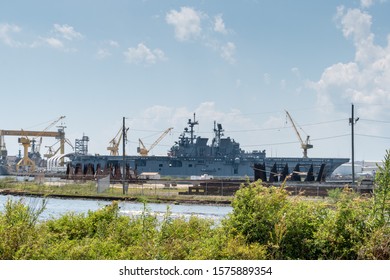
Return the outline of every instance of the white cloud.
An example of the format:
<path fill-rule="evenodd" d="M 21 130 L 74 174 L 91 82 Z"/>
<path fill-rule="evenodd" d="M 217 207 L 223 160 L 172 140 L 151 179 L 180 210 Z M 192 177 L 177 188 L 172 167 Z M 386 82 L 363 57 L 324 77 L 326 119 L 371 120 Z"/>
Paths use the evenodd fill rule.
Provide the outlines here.
<path fill-rule="evenodd" d="M 192 8 L 188 7 L 181 7 L 181 11 L 171 10 L 166 16 L 166 22 L 169 24 L 174 26 L 175 30 L 175 37 L 180 41 L 186 41 L 191 39 L 196 38 L 200 35 L 202 30 L 201 25 L 201 21 L 202 13 Z"/>
<path fill-rule="evenodd" d="M 39 37 L 38 39 L 31 44 L 30 43 L 29 47 L 34 48 L 43 47 L 47 47 L 55 49 L 60 51 L 67 52 L 75 52 L 78 50 L 77 49 L 70 47 L 66 46 L 63 41 L 58 38 L 54 37 Z"/>
<path fill-rule="evenodd" d="M 225 60 L 232 64 L 235 63 L 235 59 L 234 57 L 236 49 L 236 47 L 234 43 L 230 42 L 226 43 L 228 44 L 222 46 L 221 49 L 221 57 Z"/>
<path fill-rule="evenodd" d="M 378 2 L 383 3 L 389 1 L 387 0 L 360 0 L 360 6 L 364 9 L 370 8 L 370 7 L 374 5 L 374 2 Z"/>
<path fill-rule="evenodd" d="M 68 25 L 63 25 L 55 24 L 51 32 L 53 36 L 49 37 L 40 37 L 34 42 L 30 46 L 31 48 L 46 46 L 59 50 L 66 52 L 72 52 L 77 51 L 75 48 L 67 46 L 67 44 L 65 44 L 65 40 L 69 41 L 73 41 L 75 39 L 80 39 L 84 37 L 80 33 L 75 31 L 74 28 Z"/>
<path fill-rule="evenodd" d="M 220 54 L 223 59 L 231 64 L 235 63 L 235 57 L 236 47 L 233 42 L 224 42 L 214 37 L 216 33 L 227 34 L 231 33 L 226 28 L 224 21 L 221 14 L 212 17 L 203 12 L 195 10 L 194 8 L 188 7 L 181 7 L 180 11 L 172 10 L 166 14 L 165 20 L 170 25 L 174 26 L 175 36 L 177 40 L 182 42 L 192 40 L 200 43 L 204 46 L 210 48 L 214 51 Z M 202 24 L 211 27 L 211 28 L 202 29 Z"/>
<path fill-rule="evenodd" d="M 54 32 L 58 34 L 62 37 L 70 41 L 71 41 L 74 39 L 79 39 L 83 38 L 82 34 L 76 31 L 75 31 L 73 27 L 65 24 L 64 25 L 54 24 Z"/>
<path fill-rule="evenodd" d="M 359 41 L 365 38 L 367 38 L 370 33 L 370 31 L 372 20 L 371 16 L 365 12 L 358 9 L 350 9 L 347 11 L 345 11 L 345 7 L 341 6 L 342 7 L 338 7 L 336 19 L 340 21 L 343 33 L 346 38 L 353 36 L 354 41 Z"/>
<path fill-rule="evenodd" d="M 221 13 L 220 15 L 215 16 L 214 21 L 214 31 L 224 34 L 226 34 L 228 33 L 223 20 L 222 17 Z"/>
<path fill-rule="evenodd" d="M 302 77 L 301 76 L 301 74 L 299 68 L 295 67 L 293 67 L 292 69 L 291 67 L 291 72 L 298 78 Z"/>
<path fill-rule="evenodd" d="M 177 138 L 182 131 L 188 119 L 193 119 L 194 112 L 196 115 L 196 120 L 200 123 L 195 129 L 197 136 L 208 137 L 210 142 L 213 135 L 212 129 L 215 121 L 221 124 L 227 132 L 227 136 L 234 138 L 238 135 L 230 132 L 240 130 L 247 130 L 249 131 L 256 126 L 253 121 L 240 111 L 234 108 L 222 111 L 218 108 L 216 103 L 212 101 L 205 101 L 192 107 L 176 107 L 154 106 L 146 110 L 144 114 L 141 115 L 141 119 L 136 121 L 137 127 L 147 127 L 157 130 L 166 127 L 174 127 L 174 129 L 172 137 L 166 141 L 167 146 L 156 147 L 154 153 L 160 154 L 164 153 Z M 243 139 L 254 139 L 245 133 L 240 133 L 239 136 Z M 245 141 L 247 144 L 248 140 Z M 239 141 L 239 139 L 234 139 Z"/>
<path fill-rule="evenodd" d="M 52 38 L 42 38 L 42 39 L 45 43 L 51 47 L 58 49 L 62 49 L 64 48 L 64 44 L 59 39 L 51 37 Z"/>
<path fill-rule="evenodd" d="M 112 55 L 107 49 L 98 49 L 97 54 L 96 52 L 96 57 L 99 59 L 103 59 L 108 57 Z"/>
<path fill-rule="evenodd" d="M 374 43 L 374 35 L 371 30 L 372 18 L 369 14 L 358 9 L 349 9 L 347 10 L 343 7 L 339 7 L 337 11 L 337 19 L 345 38 L 352 39 L 355 47 L 355 57 L 353 61 L 342 63 L 337 63 L 325 69 L 319 81 L 310 84 L 310 87 L 316 90 L 318 105 L 325 105 L 334 108 L 334 104 L 343 103 L 346 101 L 364 104 L 364 109 L 359 112 L 361 117 L 373 118 L 378 117 L 384 118 L 389 117 L 390 107 L 390 35 L 388 38 L 387 46 L 383 47 Z"/>
<path fill-rule="evenodd" d="M 19 26 L 11 24 L 0 24 L 0 41 L 1 41 L 5 44 L 11 47 L 20 47 L 22 44 L 20 42 L 16 41 L 12 38 L 11 34 L 15 33 L 19 33 L 21 30 L 21 28 Z"/>
<path fill-rule="evenodd" d="M 142 43 L 139 43 L 137 47 L 135 48 L 128 48 L 128 49 L 124 54 L 128 63 L 141 64 L 155 64 L 156 62 L 166 60 L 166 57 L 163 51 L 159 49 L 150 50 L 152 49 L 150 49 Z"/>
<path fill-rule="evenodd" d="M 369 7 L 373 4 L 373 0 L 361 0 L 360 3 L 361 1 L 361 5 L 363 8 L 367 8 Z"/>
<path fill-rule="evenodd" d="M 115 49 L 116 49 L 120 47 L 120 45 L 117 41 L 111 40 L 107 40 L 109 41 L 104 41 L 96 52 L 96 58 L 100 59 L 104 59 L 113 55 L 114 48 Z"/>
<path fill-rule="evenodd" d="M 118 42 L 113 40 L 109 40 L 108 42 L 109 46 L 114 47 L 119 47 L 120 46 Z"/>

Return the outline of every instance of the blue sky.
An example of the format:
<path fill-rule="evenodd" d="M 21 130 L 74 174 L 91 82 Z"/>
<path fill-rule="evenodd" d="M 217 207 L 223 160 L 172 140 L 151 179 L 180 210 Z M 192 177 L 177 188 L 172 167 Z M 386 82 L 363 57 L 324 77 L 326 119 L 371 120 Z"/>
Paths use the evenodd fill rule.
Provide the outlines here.
<path fill-rule="evenodd" d="M 266 150 L 269 156 L 302 156 L 298 138 L 286 117 L 285 110 L 289 111 L 298 126 L 302 139 L 309 135 L 314 148 L 309 151 L 310 157 L 351 157 L 351 129 L 348 122 L 351 112 L 351 103 L 355 104 L 355 116 L 360 118 L 355 127 L 355 159 L 360 160 L 382 160 L 390 142 L 390 22 L 388 18 L 390 4 L 387 0 L 323 1 L 282 1 L 278 0 L 206 1 L 141 0 L 125 1 L 19 1 L 10 1 L 0 1 L 0 129 L 42 130 L 60 116 L 65 115 L 66 135 L 71 142 L 85 134 L 90 137 L 89 149 L 91 153 L 106 154 L 109 141 L 117 134 L 124 116 L 129 127 L 128 154 L 135 154 L 139 137 L 148 147 L 167 128 L 174 127 L 173 131 L 153 150 L 153 154 L 165 154 L 195 112 L 200 124 L 196 129 L 196 135 L 212 138 L 213 121 L 223 124 L 226 136 L 233 138 L 246 150 Z M 16 138 L 7 137 L 5 141 L 10 154 L 17 154 L 19 147 Z M 43 146 L 54 144 L 53 140 L 45 138 Z"/>

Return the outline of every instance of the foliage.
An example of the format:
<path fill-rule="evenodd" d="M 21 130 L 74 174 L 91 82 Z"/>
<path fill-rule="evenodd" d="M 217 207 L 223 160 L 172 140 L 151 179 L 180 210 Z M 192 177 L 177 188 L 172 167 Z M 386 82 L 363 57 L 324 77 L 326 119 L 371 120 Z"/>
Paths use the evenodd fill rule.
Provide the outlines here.
<path fill-rule="evenodd" d="M 284 189 L 273 187 L 268 188 L 261 185 L 259 181 L 251 185 L 242 188 L 236 193 L 235 198 L 232 203 L 233 211 L 228 221 L 228 226 L 232 235 L 242 234 L 247 242 L 254 242 L 265 243 L 270 238 L 270 234 L 275 236 L 275 225 L 277 225 L 282 218 L 284 211 L 283 211 L 287 204 L 288 193 Z"/>
<path fill-rule="evenodd" d="M 390 227 L 386 226 L 376 228 L 372 231 L 370 235 L 367 235 L 362 246 L 358 252 L 358 258 L 362 259 L 375 260 L 390 260 Z"/>
<path fill-rule="evenodd" d="M 375 178 L 376 187 L 374 190 L 374 203 L 373 212 L 376 222 L 380 225 L 389 225 L 390 221 L 390 152 L 388 149 L 386 152 L 385 158 L 383 162 L 383 167 L 378 166 L 378 171 Z"/>
<path fill-rule="evenodd" d="M 18 252 L 33 245 L 35 243 L 35 239 L 39 236 L 40 229 L 37 223 L 39 215 L 44 211 L 46 201 L 44 200 L 41 206 L 26 206 L 22 200 L 14 201 L 8 200 L 5 205 L 4 211 L 0 216 L 0 259 L 12 259 L 17 258 Z"/>
<path fill-rule="evenodd" d="M 323 222 L 319 224 L 318 228 L 314 234 L 314 242 L 317 252 L 317 258 L 322 259 L 357 259 L 359 249 L 363 244 L 365 237 L 372 231 L 370 214 L 369 201 L 356 196 L 352 190 L 348 189 L 344 189 L 338 201 L 332 207 L 324 218 Z"/>
<path fill-rule="evenodd" d="M 231 238 L 242 236 L 247 245 L 258 244 L 266 248 L 267 259 L 351 259 L 366 258 L 363 252 L 367 252 L 376 246 L 378 241 L 387 246 L 386 239 L 375 240 L 371 239 L 371 233 L 375 233 L 378 229 L 373 222 L 372 209 L 372 199 L 362 197 L 352 190 L 346 188 L 326 202 L 306 200 L 299 196 L 294 198 L 288 196 L 287 192 L 283 188 L 265 187 L 260 182 L 256 182 L 251 185 L 243 188 L 238 191 L 233 202 L 233 211 L 229 218 L 224 221 L 224 227 Z M 370 242 L 374 244 L 369 246 L 365 242 Z M 387 252 L 385 247 L 382 251 Z"/>
<path fill-rule="evenodd" d="M 224 259 L 228 260 L 249 259 L 353 259 L 386 260 L 390 259 L 390 207 L 389 203 L 390 189 L 390 156 L 387 152 L 383 167 L 379 169 L 376 178 L 376 187 L 373 197 L 361 196 L 351 189 L 346 188 L 329 194 L 329 198 L 321 201 L 309 200 L 299 196 L 292 197 L 283 187 L 268 187 L 259 182 L 245 184 L 237 191 L 232 203 L 233 210 L 222 222 L 217 224 L 210 220 L 192 216 L 188 218 L 172 216 L 168 208 L 162 221 L 150 212 L 145 200 L 143 213 L 138 216 L 127 216 L 120 213 L 120 208 L 116 202 L 101 209 L 83 214 L 67 213 L 57 219 L 39 220 L 39 216 L 45 208 L 45 202 L 41 205 L 26 205 L 23 200 L 13 201 L 9 200 L 0 214 L 0 259 L 51 259 L 86 260 L 92 259 L 105 260 L 123 259 L 134 260 Z"/>

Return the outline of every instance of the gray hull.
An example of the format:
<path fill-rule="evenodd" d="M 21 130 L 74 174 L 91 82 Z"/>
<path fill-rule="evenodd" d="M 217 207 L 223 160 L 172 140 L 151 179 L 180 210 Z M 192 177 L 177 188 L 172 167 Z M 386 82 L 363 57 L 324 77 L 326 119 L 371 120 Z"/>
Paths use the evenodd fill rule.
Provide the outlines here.
<path fill-rule="evenodd" d="M 9 171 L 8 170 L 5 166 L 1 165 L 0 166 L 0 175 L 4 176 L 9 175 L 10 175 Z"/>
<path fill-rule="evenodd" d="M 126 160 L 127 169 L 132 171 L 133 178 L 141 174 L 147 172 L 159 173 L 161 177 L 184 178 L 188 178 L 192 176 L 200 176 L 206 174 L 213 176 L 215 178 L 226 178 L 239 179 L 248 178 L 252 180 L 261 178 L 264 181 L 280 181 L 287 175 L 293 176 L 297 180 L 299 174 L 301 180 L 305 180 L 308 174 L 314 178 L 309 178 L 309 181 L 322 180 L 331 175 L 334 170 L 340 165 L 349 161 L 349 159 L 345 158 L 276 158 L 242 159 L 228 160 L 221 158 L 182 158 L 163 156 L 150 156 L 146 157 L 128 156 Z M 114 178 L 116 174 L 121 178 L 120 174 L 123 166 L 123 158 L 112 156 L 91 156 L 83 155 L 74 157 L 71 163 L 71 168 L 68 168 L 68 175 L 72 176 L 75 175 L 79 176 L 97 174 L 106 174 L 110 173 Z M 259 166 L 263 174 L 256 176 Z"/>

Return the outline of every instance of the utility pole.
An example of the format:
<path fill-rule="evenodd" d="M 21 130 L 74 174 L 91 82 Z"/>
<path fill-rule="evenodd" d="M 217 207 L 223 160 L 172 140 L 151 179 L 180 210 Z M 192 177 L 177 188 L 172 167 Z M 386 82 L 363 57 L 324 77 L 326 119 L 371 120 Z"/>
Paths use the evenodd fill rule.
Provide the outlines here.
<path fill-rule="evenodd" d="M 354 124 L 360 119 L 358 118 L 354 119 L 354 104 L 352 104 L 351 111 L 351 118 L 349 119 L 349 123 L 351 126 L 351 138 L 352 156 L 351 162 L 352 170 L 352 185 L 355 185 L 355 176 L 354 153 Z"/>
<path fill-rule="evenodd" d="M 122 176 L 123 190 L 123 194 L 127 194 L 128 188 L 128 184 L 126 181 L 126 156 L 125 152 L 126 140 L 126 130 L 125 121 L 125 117 L 123 117 L 122 137 L 123 157 L 123 167 Z"/>

